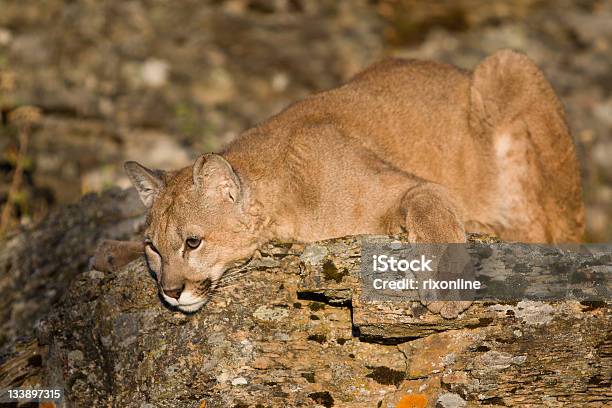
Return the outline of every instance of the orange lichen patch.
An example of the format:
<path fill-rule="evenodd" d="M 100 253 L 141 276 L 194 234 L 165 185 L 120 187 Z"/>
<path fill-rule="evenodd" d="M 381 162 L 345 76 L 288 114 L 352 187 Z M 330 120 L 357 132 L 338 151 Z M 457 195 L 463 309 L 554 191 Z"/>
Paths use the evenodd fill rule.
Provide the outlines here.
<path fill-rule="evenodd" d="M 39 408 L 56 408 L 56 404 L 53 402 L 40 402 L 39 404 Z"/>
<path fill-rule="evenodd" d="M 402 398 L 397 404 L 396 408 L 425 408 L 427 405 L 427 397 L 423 394 L 410 394 L 412 395 L 407 395 Z"/>
<path fill-rule="evenodd" d="M 199 407 L 200 408 L 206 408 L 206 401 L 202 401 Z"/>

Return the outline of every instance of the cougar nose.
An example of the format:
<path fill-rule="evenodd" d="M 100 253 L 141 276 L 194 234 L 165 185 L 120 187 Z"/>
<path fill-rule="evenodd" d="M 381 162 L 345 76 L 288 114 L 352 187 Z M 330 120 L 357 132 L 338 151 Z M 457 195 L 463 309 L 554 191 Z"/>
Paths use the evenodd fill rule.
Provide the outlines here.
<path fill-rule="evenodd" d="M 184 285 L 179 288 L 173 289 L 163 289 L 164 294 L 169 297 L 173 298 L 177 300 L 179 299 L 181 294 L 184 289 L 185 286 Z"/>

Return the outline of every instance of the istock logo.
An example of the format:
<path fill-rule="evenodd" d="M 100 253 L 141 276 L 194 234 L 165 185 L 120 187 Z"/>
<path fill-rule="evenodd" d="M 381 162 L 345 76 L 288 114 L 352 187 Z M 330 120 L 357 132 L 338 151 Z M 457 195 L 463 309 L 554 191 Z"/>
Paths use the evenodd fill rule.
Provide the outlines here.
<path fill-rule="evenodd" d="M 421 255 L 420 259 L 414 259 L 410 260 L 404 259 L 397 259 L 393 256 L 383 255 L 373 255 L 373 271 L 378 272 L 394 271 L 395 272 L 399 271 L 402 272 L 411 271 L 415 272 L 424 271 L 433 271 L 430 265 L 433 259 L 427 259 L 425 255 Z"/>

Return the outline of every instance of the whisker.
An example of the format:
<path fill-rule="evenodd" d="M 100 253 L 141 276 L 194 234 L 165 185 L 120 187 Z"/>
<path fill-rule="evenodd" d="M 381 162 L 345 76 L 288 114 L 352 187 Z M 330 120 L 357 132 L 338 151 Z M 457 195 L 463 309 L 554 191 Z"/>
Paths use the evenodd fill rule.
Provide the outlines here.
<path fill-rule="evenodd" d="M 235 285 L 241 282 L 241 280 L 235 279 L 231 280 L 227 280 L 222 282 L 219 282 L 215 288 L 215 290 Z"/>
<path fill-rule="evenodd" d="M 235 277 L 240 276 L 244 276 L 247 274 L 243 272 L 232 272 L 234 273 L 225 274 L 218 280 L 224 280 L 226 279 Z"/>
<path fill-rule="evenodd" d="M 239 270 L 235 271 L 232 271 L 224 273 L 224 275 L 222 275 L 222 279 L 224 277 L 240 275 L 241 276 L 246 274 L 250 272 L 249 270 Z"/>
<path fill-rule="evenodd" d="M 208 297 L 208 301 L 212 301 L 218 299 L 223 299 L 228 295 L 220 290 L 222 289 L 236 285 L 241 282 L 245 276 L 254 270 L 254 269 L 249 266 L 249 262 L 244 263 L 244 264 L 228 269 L 210 288 L 208 292 L 204 296 Z"/>
<path fill-rule="evenodd" d="M 225 281 L 225 280 L 244 276 L 250 271 L 248 270 L 239 270 L 241 271 L 236 271 L 226 272 L 217 282 Z"/>

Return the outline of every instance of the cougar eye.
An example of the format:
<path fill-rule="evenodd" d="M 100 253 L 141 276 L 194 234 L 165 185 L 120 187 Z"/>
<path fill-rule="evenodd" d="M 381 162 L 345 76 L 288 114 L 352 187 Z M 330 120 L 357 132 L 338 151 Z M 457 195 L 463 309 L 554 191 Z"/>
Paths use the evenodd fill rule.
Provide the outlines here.
<path fill-rule="evenodd" d="M 186 239 L 186 244 L 188 248 L 192 249 L 196 249 L 201 243 L 201 239 L 197 237 L 191 237 Z"/>

